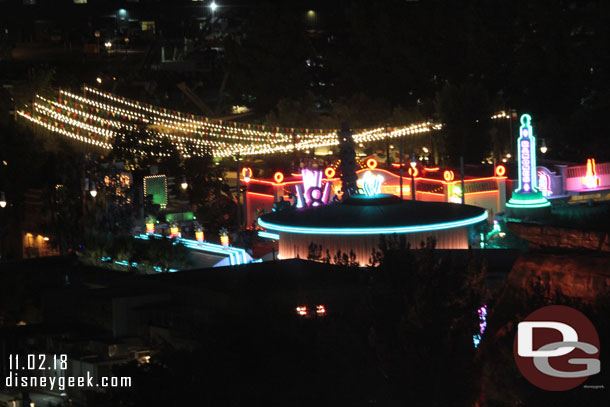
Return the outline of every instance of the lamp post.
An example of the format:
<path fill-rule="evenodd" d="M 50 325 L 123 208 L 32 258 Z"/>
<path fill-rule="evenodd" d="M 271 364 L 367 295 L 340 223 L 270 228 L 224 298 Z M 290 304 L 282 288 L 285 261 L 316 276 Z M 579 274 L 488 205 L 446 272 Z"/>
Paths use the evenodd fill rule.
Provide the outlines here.
<path fill-rule="evenodd" d="M 5 208 L 7 205 L 6 197 L 5 192 L 1 191 L 0 194 L 0 208 Z"/>
<path fill-rule="evenodd" d="M 94 198 L 97 196 L 97 192 L 95 183 L 93 182 L 92 181 L 90 188 L 89 193 L 90 191 L 90 195 Z"/>
<path fill-rule="evenodd" d="M 546 154 L 546 153 L 548 150 L 548 148 L 546 144 L 545 139 L 542 139 L 540 150 L 542 154 Z"/>
<path fill-rule="evenodd" d="M 400 195 L 401 201 L 403 198 L 403 144 L 402 139 L 400 139 L 399 143 L 399 177 L 400 183 L 399 185 L 400 189 Z"/>
<path fill-rule="evenodd" d="M 415 158 L 415 153 L 412 153 L 412 158 L 410 163 L 411 169 L 411 188 L 412 200 L 414 201 L 416 200 L 415 193 L 415 182 L 414 180 L 415 176 L 415 172 L 417 164 L 417 162 Z"/>
<path fill-rule="evenodd" d="M 209 7 L 211 11 L 212 17 L 210 26 L 212 30 L 212 35 L 214 32 L 214 28 L 213 30 L 214 24 L 214 18 L 215 12 L 218 7 L 218 6 L 214 0 L 210 3 Z"/>

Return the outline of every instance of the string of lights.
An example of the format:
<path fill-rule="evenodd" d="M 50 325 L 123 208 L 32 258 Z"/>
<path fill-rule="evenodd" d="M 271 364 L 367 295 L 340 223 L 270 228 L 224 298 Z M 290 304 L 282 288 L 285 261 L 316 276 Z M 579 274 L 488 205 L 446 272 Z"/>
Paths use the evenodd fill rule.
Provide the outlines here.
<path fill-rule="evenodd" d="M 56 133 L 106 149 L 112 148 L 112 142 L 119 135 L 131 131 L 143 131 L 148 139 L 138 141 L 143 144 L 142 149 L 134 149 L 133 153 L 150 154 L 149 147 L 160 143 L 164 138 L 169 140 L 183 156 L 210 154 L 218 158 L 244 155 L 286 154 L 296 151 L 306 151 L 317 148 L 335 146 L 339 144 L 337 132 L 333 130 L 284 128 L 286 132 L 274 127 L 222 121 L 174 111 L 168 113 L 167 109 L 142 103 L 85 86 L 85 92 L 98 100 L 59 89 L 59 99 L 53 100 L 37 95 L 31 112 L 19 111 L 19 116 Z M 396 128 L 382 127 L 357 131 L 353 134 L 354 141 L 359 144 L 440 130 L 443 125 L 423 122 Z"/>

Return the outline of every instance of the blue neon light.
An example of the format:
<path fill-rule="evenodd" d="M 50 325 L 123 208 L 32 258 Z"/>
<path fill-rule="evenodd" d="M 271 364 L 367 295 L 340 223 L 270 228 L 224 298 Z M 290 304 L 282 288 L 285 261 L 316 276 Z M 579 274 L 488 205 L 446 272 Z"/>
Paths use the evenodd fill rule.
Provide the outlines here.
<path fill-rule="evenodd" d="M 131 264 L 130 263 L 124 260 L 115 260 L 114 263 L 118 265 L 124 266 L 128 266 Z M 158 272 L 162 272 L 164 270 L 159 266 L 153 266 L 153 269 Z M 133 267 L 137 267 L 139 263 L 135 262 L 132 262 L 131 265 Z M 176 272 L 179 270 L 170 268 L 169 270 L 168 268 L 168 272 Z M 108 261 L 109 257 L 107 258 L 102 258 L 102 261 Z"/>
<path fill-rule="evenodd" d="M 177 242 L 184 244 L 187 248 L 199 251 L 206 252 L 228 256 L 231 265 L 239 265 L 248 263 L 248 257 L 245 249 L 232 247 L 226 247 L 221 245 L 198 241 L 190 239 L 179 238 L 175 238 Z M 145 240 L 148 240 L 150 236 L 153 236 L 161 238 L 165 236 L 158 234 L 141 234 L 134 237 Z"/>
<path fill-rule="evenodd" d="M 439 230 L 455 228 L 475 224 L 487 220 L 488 216 L 487 210 L 481 215 L 471 218 L 457 221 L 434 224 L 410 226 L 387 227 L 365 228 L 329 228 L 301 227 L 278 225 L 263 221 L 260 217 L 257 222 L 261 227 L 272 230 L 283 232 L 306 234 L 331 235 L 361 235 L 382 234 L 405 233 L 410 233 Z"/>
<path fill-rule="evenodd" d="M 366 171 L 363 177 L 363 189 L 366 196 L 374 196 L 380 194 L 381 190 L 381 186 L 383 182 L 383 177 L 380 175 L 375 175 L 370 171 Z"/>
<path fill-rule="evenodd" d="M 280 235 L 279 234 L 262 231 L 259 231 L 258 234 L 259 237 L 271 239 L 275 240 L 279 240 L 280 239 Z"/>

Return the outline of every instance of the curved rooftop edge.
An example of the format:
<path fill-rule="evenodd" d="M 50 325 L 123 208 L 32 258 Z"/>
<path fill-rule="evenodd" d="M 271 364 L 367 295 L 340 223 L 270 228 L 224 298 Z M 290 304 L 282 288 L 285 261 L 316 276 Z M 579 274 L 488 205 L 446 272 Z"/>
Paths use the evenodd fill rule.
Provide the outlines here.
<path fill-rule="evenodd" d="M 264 215 L 258 219 L 258 224 L 262 227 L 273 231 L 289 233 L 321 235 L 366 235 L 423 232 L 456 228 L 475 224 L 487 220 L 488 212 L 482 208 L 473 206 L 433 202 L 418 202 L 406 201 L 398 203 L 376 205 L 372 199 L 371 205 L 356 205 L 334 204 L 283 212 L 276 212 Z"/>

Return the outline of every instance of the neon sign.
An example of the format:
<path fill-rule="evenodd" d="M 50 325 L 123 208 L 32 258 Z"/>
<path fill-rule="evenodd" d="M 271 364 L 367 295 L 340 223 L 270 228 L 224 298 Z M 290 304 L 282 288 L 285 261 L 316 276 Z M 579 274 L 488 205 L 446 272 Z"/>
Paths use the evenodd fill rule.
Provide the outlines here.
<path fill-rule="evenodd" d="M 278 184 L 282 183 L 282 182 L 284 179 L 284 175 L 283 173 L 278 171 L 274 175 L 274 181 Z"/>
<path fill-rule="evenodd" d="M 376 160 L 374 158 L 370 158 L 366 160 L 366 166 L 370 169 L 374 169 L 376 168 L 378 164 Z"/>
<path fill-rule="evenodd" d="M 381 186 L 384 180 L 383 176 L 379 175 L 375 175 L 370 171 L 365 171 L 363 178 L 363 189 L 366 196 L 374 196 L 380 194 L 381 190 Z"/>
<path fill-rule="evenodd" d="M 538 177 L 536 163 L 536 144 L 531 123 L 531 116 L 524 113 L 521 117 L 520 135 L 517 141 L 518 151 L 518 187 L 514 192 L 512 198 L 506 203 L 506 207 L 513 208 L 530 209 L 548 207 L 550 203 L 538 188 Z M 550 191 L 550 178 L 546 182 L 546 189 Z"/>
<path fill-rule="evenodd" d="M 452 191 L 449 201 L 453 203 L 461 203 L 462 201 L 462 197 L 463 193 L 461 187 L 457 185 L 454 185 Z"/>
<path fill-rule="evenodd" d="M 548 197 L 548 196 L 552 195 L 551 181 L 550 176 L 546 173 L 542 171 L 538 171 L 537 173 L 538 179 L 538 187 L 544 197 Z"/>
<path fill-rule="evenodd" d="M 518 148 L 519 152 L 518 156 L 519 166 L 519 187 L 516 192 L 523 192 L 528 193 L 537 191 L 536 184 L 536 158 L 535 141 L 531 124 L 531 117 L 527 114 L 523 114 L 521 118 L 520 136 L 518 140 Z"/>
<path fill-rule="evenodd" d="M 588 158 L 587 161 L 587 166 L 586 175 L 582 179 L 582 183 L 588 188 L 596 188 L 600 186 L 600 180 L 596 172 L 596 164 L 594 158 Z"/>
<path fill-rule="evenodd" d="M 322 204 L 328 203 L 330 195 L 331 183 L 327 182 L 322 189 L 322 172 L 313 170 L 305 169 L 301 170 L 302 178 L 302 184 L 296 184 L 297 200 L 297 207 L 300 208 L 307 206 L 318 206 Z"/>
<path fill-rule="evenodd" d="M 245 167 L 243 168 L 241 173 L 245 183 L 249 183 L 250 180 L 252 176 L 252 169 L 248 167 Z"/>

